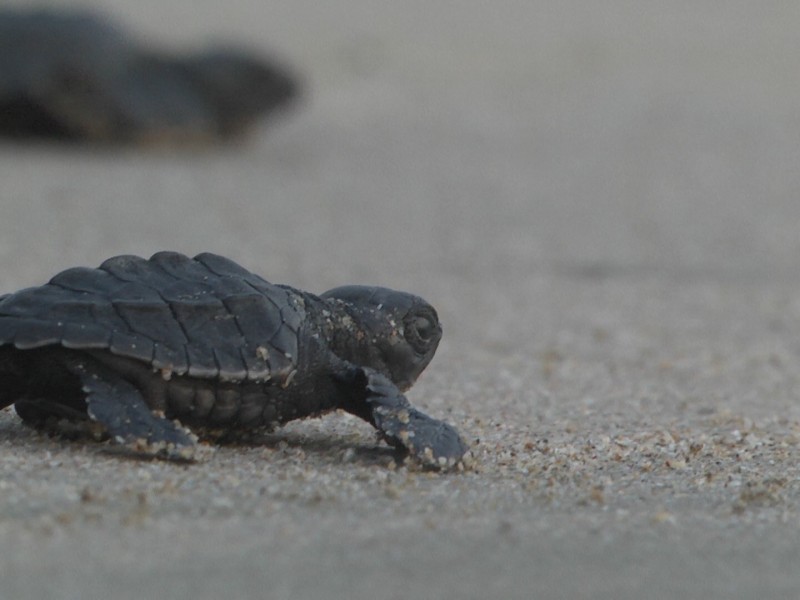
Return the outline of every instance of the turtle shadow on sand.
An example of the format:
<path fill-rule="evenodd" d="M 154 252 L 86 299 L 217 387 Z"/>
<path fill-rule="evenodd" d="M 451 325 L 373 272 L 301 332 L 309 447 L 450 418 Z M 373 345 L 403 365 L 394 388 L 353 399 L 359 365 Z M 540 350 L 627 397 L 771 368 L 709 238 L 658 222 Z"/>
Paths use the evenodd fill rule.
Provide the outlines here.
<path fill-rule="evenodd" d="M 174 55 L 146 47 L 104 17 L 86 11 L 24 10 L 2 9 L 0 13 L 0 136 L 12 139 L 48 139 L 68 142 L 165 144 L 206 143 L 240 137 L 258 120 L 291 103 L 298 95 L 299 86 L 294 76 L 284 66 L 229 46 L 214 47 L 194 54 Z"/>
<path fill-rule="evenodd" d="M 313 456 L 316 461 L 332 464 L 351 463 L 363 466 L 403 465 L 410 454 L 405 449 L 378 444 L 377 435 L 372 442 L 368 435 L 339 437 L 315 429 L 293 430 L 280 428 L 251 431 L 203 432 L 200 446 L 208 446 L 208 452 L 199 451 L 196 457 L 184 459 L 173 457 L 172 461 L 178 464 L 193 464 L 211 457 L 217 449 L 247 450 L 292 455 Z M 54 419 L 34 427 L 27 423 L 13 422 L 0 429 L 4 439 L 14 444 L 23 444 L 37 445 L 55 442 L 70 445 L 82 445 L 98 453 L 136 462 L 158 460 L 158 456 L 137 451 L 128 446 L 111 443 L 107 432 L 94 421 L 73 421 L 66 419 Z M 274 456 L 264 458 L 265 464 L 274 461 Z M 13 410 L 8 407 L 2 410 Z"/>
<path fill-rule="evenodd" d="M 367 436 L 348 435 L 347 437 L 332 436 L 316 429 L 299 431 L 295 430 L 276 429 L 272 431 L 256 432 L 243 435 L 224 436 L 214 440 L 215 445 L 221 448 L 243 448 L 268 450 L 274 453 L 292 455 L 313 456 L 315 460 L 337 465 L 343 462 L 354 463 L 364 466 L 386 466 L 391 463 L 401 465 L 409 454 L 406 450 L 385 445 L 378 445 Z"/>

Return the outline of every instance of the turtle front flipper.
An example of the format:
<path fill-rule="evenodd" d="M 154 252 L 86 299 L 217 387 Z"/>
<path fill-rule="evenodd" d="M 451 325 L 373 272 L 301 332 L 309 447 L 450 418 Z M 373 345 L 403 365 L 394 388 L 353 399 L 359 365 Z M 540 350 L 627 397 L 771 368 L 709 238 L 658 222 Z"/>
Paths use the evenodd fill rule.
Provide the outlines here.
<path fill-rule="evenodd" d="M 423 466 L 444 469 L 452 467 L 460 463 L 469 449 L 455 429 L 447 423 L 435 419 L 421 412 L 412 406 L 395 384 L 382 374 L 369 368 L 362 368 L 355 378 L 366 392 L 365 404 L 346 406 L 344 409 L 365 419 L 375 426 L 385 440 L 392 446 L 404 448 Z"/>
<path fill-rule="evenodd" d="M 139 390 L 130 383 L 115 373 L 89 360 L 72 359 L 67 361 L 67 368 L 80 378 L 83 390 L 86 394 L 87 412 L 90 418 L 104 426 L 112 439 L 136 454 L 159 457 L 171 460 L 192 460 L 195 448 L 195 440 L 189 432 L 176 423 L 156 414 L 150 410 Z"/>

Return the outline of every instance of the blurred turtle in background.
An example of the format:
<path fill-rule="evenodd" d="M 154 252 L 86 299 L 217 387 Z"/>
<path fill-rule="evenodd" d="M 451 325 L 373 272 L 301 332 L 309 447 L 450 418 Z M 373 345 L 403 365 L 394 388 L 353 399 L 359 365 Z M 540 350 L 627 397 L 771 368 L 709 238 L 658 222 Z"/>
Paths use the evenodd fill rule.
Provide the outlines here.
<path fill-rule="evenodd" d="M 0 10 L 0 135 L 14 138 L 41 137 L 94 142 L 202 142 L 235 137 L 243 133 L 258 119 L 286 105 L 297 96 L 298 87 L 293 77 L 283 68 L 241 51 L 226 47 L 212 48 L 201 53 L 174 56 L 145 48 L 107 20 L 86 12 Z"/>

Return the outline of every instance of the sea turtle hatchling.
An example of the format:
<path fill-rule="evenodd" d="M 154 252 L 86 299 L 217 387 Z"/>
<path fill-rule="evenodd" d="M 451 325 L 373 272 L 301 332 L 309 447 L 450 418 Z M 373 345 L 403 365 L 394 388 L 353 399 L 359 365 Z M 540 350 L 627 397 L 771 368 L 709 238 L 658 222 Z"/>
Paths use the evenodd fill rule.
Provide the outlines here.
<path fill-rule="evenodd" d="M 371 423 L 388 443 L 406 451 L 424 466 L 447 467 L 458 465 L 468 448 L 454 428 L 413 408 L 403 395 L 431 360 L 443 333 L 435 309 L 417 296 L 380 287 L 343 286 L 318 296 L 282 285 L 271 284 L 227 258 L 205 252 L 193 258 L 174 252 L 159 252 L 147 260 L 136 256 L 118 256 L 104 261 L 99 268 L 73 267 L 54 276 L 47 284 L 0 296 L 0 409 L 13 404 L 23 420 L 38 427 L 54 421 L 97 423 L 114 441 L 141 453 L 176 459 L 193 457 L 196 438 L 188 429 L 239 432 L 342 409 Z"/>
<path fill-rule="evenodd" d="M 26 9 L 2 8 L 0 12 L 0 135 L 12 137 L 45 137 L 87 142 L 200 143 L 236 137 L 245 132 L 259 119 L 290 103 L 298 94 L 298 83 L 285 68 L 252 53 L 227 46 L 214 46 L 200 52 L 181 55 L 162 51 L 140 42 L 103 16 L 82 10 Z"/>

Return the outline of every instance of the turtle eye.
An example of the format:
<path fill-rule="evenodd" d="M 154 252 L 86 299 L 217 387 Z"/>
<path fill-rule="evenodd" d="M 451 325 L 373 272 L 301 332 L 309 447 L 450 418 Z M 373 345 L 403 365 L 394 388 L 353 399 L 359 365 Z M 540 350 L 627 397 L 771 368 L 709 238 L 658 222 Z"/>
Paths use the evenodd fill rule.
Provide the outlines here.
<path fill-rule="evenodd" d="M 405 321 L 405 337 L 408 342 L 415 351 L 423 354 L 429 352 L 432 346 L 435 348 L 441 334 L 441 329 L 435 316 L 426 312 L 409 315 Z"/>
<path fill-rule="evenodd" d="M 434 336 L 436 329 L 431 320 L 426 317 L 419 316 L 414 319 L 413 325 L 419 338 L 424 341 L 428 341 Z"/>

